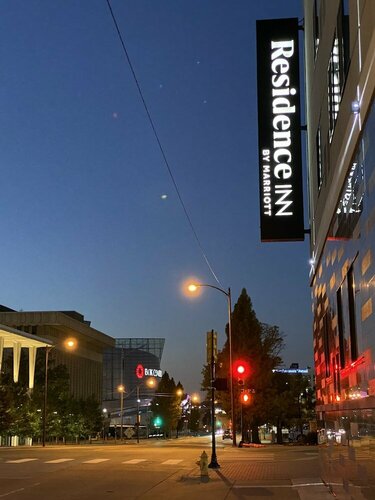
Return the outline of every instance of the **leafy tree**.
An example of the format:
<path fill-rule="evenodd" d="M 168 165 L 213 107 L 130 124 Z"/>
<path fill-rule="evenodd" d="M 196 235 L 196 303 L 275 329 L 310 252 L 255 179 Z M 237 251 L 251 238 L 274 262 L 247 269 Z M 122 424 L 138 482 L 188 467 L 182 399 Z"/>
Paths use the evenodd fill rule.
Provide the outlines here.
<path fill-rule="evenodd" d="M 102 427 L 102 414 L 99 403 L 95 399 L 93 395 L 85 400 L 80 400 L 80 412 L 82 416 L 83 424 L 84 429 L 86 434 L 90 436 L 96 433 L 101 431 Z"/>
<path fill-rule="evenodd" d="M 303 425 L 314 418 L 314 408 L 315 404 L 313 396 L 313 391 L 309 386 L 308 378 L 300 374 L 295 374 L 273 373 L 273 379 L 272 388 L 274 392 L 273 399 L 273 404 L 270 410 L 269 417 L 269 422 L 277 427 L 277 443 L 282 444 L 282 427 L 297 427 L 301 435 L 303 434 Z"/>
<path fill-rule="evenodd" d="M 4 384 L 0 382 L 0 435 L 6 434 L 11 425 L 13 418 L 12 409 L 12 405 L 13 401 L 10 389 Z"/>
<path fill-rule="evenodd" d="M 272 405 L 272 400 L 274 393 L 272 389 L 272 370 L 281 364 L 280 352 L 284 346 L 283 336 L 278 327 L 262 323 L 258 320 L 252 306 L 252 302 L 245 289 L 243 289 L 233 310 L 231 318 L 232 326 L 232 360 L 243 359 L 250 365 L 250 373 L 248 378 L 245 382 L 245 388 L 250 388 L 255 390 L 252 400 L 252 405 L 242 407 L 243 427 L 251 429 L 252 438 L 253 442 L 260 442 L 258 431 L 258 427 L 266 421 Z M 223 349 L 218 355 L 217 377 L 230 377 L 229 366 L 229 353 L 228 324 L 226 328 L 227 340 Z M 239 401 L 241 388 L 234 379 L 234 397 L 237 410 L 236 415 L 236 427 L 238 428 L 240 413 Z M 227 413 L 230 413 L 230 397 L 229 392 L 218 392 L 223 406 Z M 207 385 L 207 369 L 204 369 L 204 377 L 203 385 Z"/>
<path fill-rule="evenodd" d="M 198 407 L 192 406 L 189 421 L 189 428 L 191 432 L 196 432 L 199 430 L 200 422 L 200 412 Z"/>
<path fill-rule="evenodd" d="M 158 386 L 158 395 L 152 400 L 151 409 L 155 417 L 160 417 L 162 421 L 162 425 L 168 438 L 171 434 L 172 430 L 176 430 L 179 421 L 181 417 L 181 397 L 177 392 L 178 388 L 182 389 L 180 382 L 176 385 L 174 379 L 170 377 L 168 373 L 164 372 Z"/>
<path fill-rule="evenodd" d="M 19 382 L 14 384 L 12 377 L 11 359 L 6 359 L 4 373 L 1 374 L 0 385 L 0 434 L 17 435 L 23 437 L 41 438 L 42 432 L 42 416 L 44 404 L 45 358 L 45 353 L 38 350 L 36 362 L 35 387 L 31 392 L 27 387 L 28 376 L 26 359 L 21 359 Z M 101 413 L 99 405 L 92 397 L 85 400 L 75 400 L 70 393 L 70 383 L 69 374 L 65 365 L 55 365 L 54 359 L 50 356 L 48 371 L 47 413 L 46 428 L 47 436 L 56 438 L 63 437 L 72 437 L 87 436 L 101 430 Z"/>

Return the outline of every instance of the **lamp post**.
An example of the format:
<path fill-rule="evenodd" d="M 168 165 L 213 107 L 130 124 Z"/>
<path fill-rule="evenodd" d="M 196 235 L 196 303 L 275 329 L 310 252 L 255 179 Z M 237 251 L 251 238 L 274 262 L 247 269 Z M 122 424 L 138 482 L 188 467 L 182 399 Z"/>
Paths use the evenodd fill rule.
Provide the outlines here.
<path fill-rule="evenodd" d="M 42 446 L 45 447 L 46 437 L 46 431 L 47 409 L 47 405 L 48 383 L 48 371 L 49 353 L 53 346 L 46 346 L 45 349 L 45 371 L 44 392 L 43 409 L 42 432 Z"/>
<path fill-rule="evenodd" d="M 139 389 L 139 385 L 137 385 L 137 406 L 136 425 L 136 429 L 137 445 L 139 442 L 139 429 L 140 421 L 139 408 L 140 400 Z"/>
<path fill-rule="evenodd" d="M 48 384 L 48 374 L 49 354 L 51 350 L 56 346 L 54 345 L 45 346 L 45 371 L 44 390 L 43 411 L 42 416 L 43 414 L 42 427 L 42 446 L 45 447 L 46 437 L 47 408 Z M 74 350 L 78 344 L 74 338 L 67 338 L 63 343 L 66 350 Z"/>
<path fill-rule="evenodd" d="M 137 443 L 139 443 L 139 437 L 140 417 L 140 401 L 141 403 L 140 394 L 140 387 L 141 385 L 145 385 L 150 388 L 154 388 L 156 385 L 156 381 L 154 377 L 151 377 L 144 381 L 143 381 L 137 385 L 136 390 L 137 407 L 136 422 L 136 433 Z"/>
<path fill-rule="evenodd" d="M 228 315 L 228 333 L 229 353 L 230 389 L 231 412 L 232 422 L 233 446 L 236 446 L 236 431 L 235 410 L 235 406 L 233 386 L 232 353 L 232 338 L 231 315 L 231 311 L 232 307 L 231 302 L 231 290 L 229 287 L 227 292 L 223 289 L 214 285 L 197 283 L 193 283 L 188 286 L 188 291 L 194 293 L 198 288 L 205 287 L 212 288 L 222 293 L 227 297 Z"/>
<path fill-rule="evenodd" d="M 217 460 L 216 451 L 216 434 L 215 403 L 215 389 L 214 385 L 215 375 L 215 364 L 214 341 L 214 332 L 212 329 L 209 339 L 211 342 L 210 350 L 211 354 L 210 362 L 211 380 L 211 423 L 212 445 L 211 461 L 208 467 L 211 468 L 221 468 Z"/>
<path fill-rule="evenodd" d="M 105 408 L 103 408 L 102 411 L 102 426 L 103 442 L 105 441 L 105 426 L 108 410 Z"/>
<path fill-rule="evenodd" d="M 176 395 L 178 396 L 179 400 L 179 405 L 181 409 L 181 399 L 183 395 L 183 390 L 181 387 L 176 390 Z M 176 431 L 176 440 L 179 436 L 179 428 L 182 423 L 181 419 L 181 415 L 180 418 L 177 424 Z"/>
<path fill-rule="evenodd" d="M 120 394 L 120 408 L 121 420 L 120 439 L 122 442 L 123 438 L 123 404 L 125 388 L 122 384 L 118 386 L 117 389 Z"/>

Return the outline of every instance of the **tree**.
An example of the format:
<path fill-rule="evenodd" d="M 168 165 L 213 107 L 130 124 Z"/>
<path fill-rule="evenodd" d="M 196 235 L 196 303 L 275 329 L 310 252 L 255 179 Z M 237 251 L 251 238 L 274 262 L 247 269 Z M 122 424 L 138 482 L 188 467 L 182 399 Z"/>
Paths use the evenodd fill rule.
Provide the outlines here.
<path fill-rule="evenodd" d="M 253 443 L 259 441 L 258 427 L 267 420 L 267 416 L 272 405 L 272 370 L 281 364 L 280 352 L 284 346 L 283 336 L 278 327 L 262 323 L 258 320 L 247 292 L 243 289 L 234 308 L 231 316 L 232 328 L 232 360 L 243 359 L 250 365 L 250 373 L 248 378 L 245 382 L 245 388 L 250 388 L 255 391 L 252 400 L 252 404 L 243 408 L 243 427 L 251 429 Z M 228 324 L 226 328 L 227 340 L 223 349 L 218 355 L 217 377 L 230 377 L 229 366 L 229 355 Z M 218 392 L 225 411 L 230 412 L 230 400 L 229 393 Z M 234 398 L 238 408 L 241 389 L 234 379 Z M 237 411 L 236 425 L 239 418 L 239 412 Z"/>
<path fill-rule="evenodd" d="M 2 383 L 0 385 L 0 436 L 8 432 L 12 422 L 13 417 L 12 412 L 12 396 L 10 391 L 8 387 Z"/>
<path fill-rule="evenodd" d="M 200 412 L 198 407 L 193 406 L 191 409 L 189 421 L 189 428 L 191 432 L 198 432 L 200 424 Z"/>
<path fill-rule="evenodd" d="M 314 408 L 315 404 L 313 396 L 314 391 L 309 385 L 308 377 L 298 374 L 274 373 L 272 384 L 273 396 L 272 403 L 269 413 L 269 422 L 277 427 L 277 443 L 282 444 L 282 427 L 296 427 L 301 435 L 303 435 L 303 426 L 315 417 Z"/>
<path fill-rule="evenodd" d="M 80 412 L 82 416 L 83 422 L 84 431 L 86 435 L 90 436 L 96 433 L 101 431 L 102 427 L 102 414 L 99 403 L 95 399 L 93 395 L 85 400 L 80 400 Z"/>
<path fill-rule="evenodd" d="M 0 434 L 16 435 L 22 437 L 42 438 L 42 416 L 44 404 L 45 353 L 38 351 L 36 361 L 35 386 L 33 390 L 28 389 L 27 384 L 28 377 L 26 359 L 21 364 L 19 378 L 19 382 L 14 383 L 12 377 L 11 360 L 7 359 L 4 365 L 4 371 L 1 375 L 0 384 Z M 54 365 L 54 360 L 50 356 L 48 372 L 47 411 L 46 428 L 47 436 L 57 438 L 88 436 L 101 430 L 101 412 L 99 404 L 93 397 L 82 400 L 75 400 L 70 393 L 70 383 L 69 374 L 65 365 Z"/>
<path fill-rule="evenodd" d="M 181 396 L 177 393 L 177 389 L 182 387 L 180 382 L 176 385 L 173 378 L 171 378 L 167 372 L 164 372 L 158 386 L 158 395 L 152 400 L 151 409 L 155 417 L 160 417 L 166 436 L 169 437 L 172 431 L 177 429 L 178 422 L 181 417 Z"/>

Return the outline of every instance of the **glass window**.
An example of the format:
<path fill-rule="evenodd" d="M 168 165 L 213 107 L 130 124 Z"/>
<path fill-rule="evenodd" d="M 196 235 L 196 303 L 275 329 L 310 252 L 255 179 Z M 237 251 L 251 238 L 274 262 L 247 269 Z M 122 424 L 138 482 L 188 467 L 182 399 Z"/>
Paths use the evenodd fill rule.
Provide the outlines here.
<path fill-rule="evenodd" d="M 328 101 L 329 123 L 329 139 L 332 140 L 341 100 L 341 87 L 342 83 L 341 78 L 340 64 L 339 43 L 338 34 L 337 36 L 337 29 L 335 32 L 334 41 L 331 52 L 328 69 Z"/>
<path fill-rule="evenodd" d="M 343 75 L 345 78 L 349 68 L 350 60 L 350 44 L 349 15 L 349 0 L 342 0 L 339 12 L 338 23 L 338 31 L 340 43 L 340 54 L 341 62 L 343 69 Z"/>
<path fill-rule="evenodd" d="M 342 284 L 337 293 L 338 319 L 340 353 L 340 360 L 341 368 L 344 368 L 357 359 L 358 353 L 356 327 L 356 321 L 355 317 L 356 313 L 355 302 L 355 288 L 353 267 L 352 265 Z"/>
<path fill-rule="evenodd" d="M 313 11 L 313 28 L 314 44 L 315 58 L 316 58 L 318 50 L 319 45 L 320 29 L 320 0 L 314 0 Z"/>
<path fill-rule="evenodd" d="M 323 341 L 324 345 L 325 363 L 325 369 L 326 373 L 325 376 L 328 377 L 330 376 L 330 321 L 328 313 L 327 312 L 323 318 Z"/>
<path fill-rule="evenodd" d="M 320 189 L 322 184 L 323 178 L 323 173 L 322 154 L 322 150 L 321 133 L 321 129 L 320 125 L 319 125 L 316 136 L 316 144 L 317 166 L 317 180 L 318 188 Z"/>
<path fill-rule="evenodd" d="M 358 356 L 357 338 L 356 327 L 356 319 L 355 296 L 355 283 L 354 278 L 353 265 L 349 270 L 347 278 L 348 282 L 348 298 L 349 312 L 350 334 L 350 352 L 351 362 L 355 361 Z"/>
<path fill-rule="evenodd" d="M 347 341 L 348 337 L 348 329 L 347 318 L 345 312 L 345 301 L 346 283 L 346 279 L 342 286 L 338 289 L 337 294 L 338 323 L 339 337 L 340 368 L 344 368 L 348 362 L 349 356 L 349 345 Z"/>

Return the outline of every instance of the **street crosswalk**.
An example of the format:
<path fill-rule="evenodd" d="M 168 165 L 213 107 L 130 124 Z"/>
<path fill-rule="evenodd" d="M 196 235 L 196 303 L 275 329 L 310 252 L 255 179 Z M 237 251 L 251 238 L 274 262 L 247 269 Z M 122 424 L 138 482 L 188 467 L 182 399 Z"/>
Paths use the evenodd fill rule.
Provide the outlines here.
<path fill-rule="evenodd" d="M 46 466 L 55 465 L 62 465 L 71 463 L 76 465 L 80 464 L 90 466 L 104 465 L 109 462 L 113 464 L 117 463 L 126 466 L 147 466 L 152 464 L 164 467 L 171 467 L 175 466 L 181 468 L 191 467 L 195 465 L 196 460 L 192 461 L 185 458 L 174 458 L 164 459 L 155 457 L 151 458 L 138 457 L 123 459 L 126 458 L 120 455 L 109 458 L 107 457 L 95 458 L 90 456 L 73 458 L 68 456 L 60 458 L 51 458 L 47 459 L 47 457 L 39 458 L 27 457 L 0 461 L 0 464 L 9 464 L 18 465 L 30 463 L 30 468 L 35 464 L 46 464 Z M 237 456 L 232 461 L 238 464 L 261 462 L 269 462 L 274 463 L 276 454 L 268 452 L 256 453 L 256 456 Z M 226 460 L 222 458 L 220 462 L 225 465 Z M 309 459 L 312 457 L 308 457 L 303 460 Z M 278 461 L 283 461 L 283 459 L 278 459 Z"/>
<path fill-rule="evenodd" d="M 2 463 L 11 464 L 22 464 L 30 462 L 37 462 L 47 464 L 61 464 L 71 462 L 79 462 L 85 464 L 90 464 L 94 465 L 99 464 L 113 460 L 109 458 L 99 458 L 84 460 L 77 459 L 71 458 L 63 458 L 47 460 L 43 460 L 36 458 L 21 458 L 23 459 L 6 460 Z M 143 463 L 147 463 L 156 462 L 143 458 L 136 458 L 123 461 L 120 463 L 127 465 L 135 465 Z M 185 460 L 181 459 L 167 459 L 169 460 L 160 461 L 159 464 L 162 465 L 177 465 L 181 464 Z"/>
<path fill-rule="evenodd" d="M 23 458 L 25 459 L 9 460 L 5 463 L 24 463 L 39 460 L 36 458 Z"/>
<path fill-rule="evenodd" d="M 89 464 L 96 464 L 104 462 L 111 460 L 109 459 L 103 458 L 105 459 L 94 459 L 85 461 L 82 463 Z"/>
<path fill-rule="evenodd" d="M 60 458 L 62 459 L 58 459 L 47 461 L 44 463 L 55 464 L 62 463 L 72 461 L 75 459 L 65 458 Z"/>

